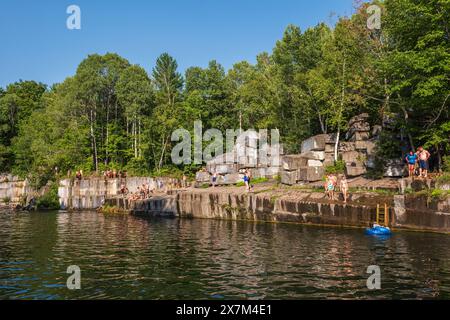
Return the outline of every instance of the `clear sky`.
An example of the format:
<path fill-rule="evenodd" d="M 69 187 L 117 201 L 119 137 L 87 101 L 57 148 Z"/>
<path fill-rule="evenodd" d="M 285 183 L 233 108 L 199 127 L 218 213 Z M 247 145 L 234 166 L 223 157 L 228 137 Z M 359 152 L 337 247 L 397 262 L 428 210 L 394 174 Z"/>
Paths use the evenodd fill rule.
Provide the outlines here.
<path fill-rule="evenodd" d="M 0 0 L 0 86 L 4 87 L 11 82 L 21 80 L 35 80 L 50 84 L 63 81 L 66 77 L 74 74 L 77 66 L 88 54 L 114 52 L 126 58 L 132 63 L 141 65 L 150 72 L 158 55 L 166 51 L 177 59 L 181 72 L 191 66 L 205 67 L 211 59 L 215 59 L 227 69 L 239 61 L 246 60 L 253 63 L 257 54 L 264 51 L 271 52 L 277 40 L 281 38 L 286 26 L 291 23 L 299 26 L 303 30 L 322 21 L 333 25 L 337 16 L 350 15 L 354 10 L 353 0 L 127 0 Z M 72 4 L 78 5 L 81 9 L 81 30 L 67 30 L 66 21 L 69 16 L 66 12 L 67 7 Z"/>

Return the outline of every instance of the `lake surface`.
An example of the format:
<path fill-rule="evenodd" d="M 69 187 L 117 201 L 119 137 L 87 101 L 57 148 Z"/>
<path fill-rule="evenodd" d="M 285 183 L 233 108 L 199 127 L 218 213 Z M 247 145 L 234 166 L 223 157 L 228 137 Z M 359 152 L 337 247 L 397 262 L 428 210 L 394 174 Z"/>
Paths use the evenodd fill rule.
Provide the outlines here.
<path fill-rule="evenodd" d="M 91 212 L 73 213 L 46 212 L 42 213 L 0 213 L 0 299 L 7 299 L 381 299 L 450 299 L 450 235 L 398 232 L 386 240 L 366 236 L 358 229 L 323 228 L 295 225 L 254 223 L 210 220 L 164 219 L 148 219 L 124 215 L 104 215 Z M 69 290 L 66 285 L 67 267 L 77 265 L 81 270 L 81 290 Z M 367 290 L 367 268 L 371 265 L 378 265 L 381 270 L 381 290 Z"/>

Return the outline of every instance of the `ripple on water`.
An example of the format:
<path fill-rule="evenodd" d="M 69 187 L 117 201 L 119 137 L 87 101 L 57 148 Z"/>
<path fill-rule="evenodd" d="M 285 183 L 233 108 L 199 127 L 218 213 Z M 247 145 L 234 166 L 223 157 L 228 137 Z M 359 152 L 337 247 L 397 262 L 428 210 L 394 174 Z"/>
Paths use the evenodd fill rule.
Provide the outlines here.
<path fill-rule="evenodd" d="M 352 230 L 208 220 L 168 220 L 146 219 L 129 216 L 107 216 L 90 212 L 75 213 L 42 213 L 0 215 L 0 298 L 21 299 L 220 299 L 365 299 L 394 298 L 415 299 L 450 298 L 450 238 L 445 235 L 406 233 L 397 233 L 388 239 L 375 239 L 364 235 L 362 230 Z M 379 265 L 382 272 L 382 291 L 371 291 L 366 288 L 367 267 L 373 264 Z M 81 267 L 82 289 L 73 291 L 66 288 L 67 268 L 70 264 Z"/>

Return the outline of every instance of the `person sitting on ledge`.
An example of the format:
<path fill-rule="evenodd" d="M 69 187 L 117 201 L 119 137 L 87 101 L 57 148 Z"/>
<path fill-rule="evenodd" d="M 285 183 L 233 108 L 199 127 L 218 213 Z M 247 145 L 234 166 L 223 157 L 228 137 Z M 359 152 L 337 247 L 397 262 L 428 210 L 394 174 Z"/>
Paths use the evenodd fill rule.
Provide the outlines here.
<path fill-rule="evenodd" d="M 124 195 L 128 194 L 129 191 L 125 184 L 122 184 L 120 190 L 120 194 Z"/>

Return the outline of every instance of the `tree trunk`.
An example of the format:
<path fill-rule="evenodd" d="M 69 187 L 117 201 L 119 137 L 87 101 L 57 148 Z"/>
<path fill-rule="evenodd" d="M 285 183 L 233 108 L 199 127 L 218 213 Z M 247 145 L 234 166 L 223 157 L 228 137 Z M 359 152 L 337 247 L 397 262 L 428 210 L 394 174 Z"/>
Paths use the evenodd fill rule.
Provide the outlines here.
<path fill-rule="evenodd" d="M 166 140 L 163 136 L 163 146 L 160 159 L 159 163 L 159 167 L 157 168 L 161 169 L 163 162 L 165 151 L 167 145 L 167 141 L 168 139 Z"/>
<path fill-rule="evenodd" d="M 339 112 L 338 117 L 338 128 L 335 146 L 334 155 L 335 161 L 338 161 L 338 151 L 340 136 L 341 129 L 340 124 L 341 126 L 342 115 L 344 107 L 345 91 L 345 81 L 346 63 L 346 59 L 344 58 L 342 69 L 342 85 L 341 100 Z"/>
<path fill-rule="evenodd" d="M 93 163 L 95 171 L 97 172 L 98 168 L 98 167 L 97 146 L 94 129 L 94 116 L 93 114 L 94 112 L 91 108 L 90 113 L 90 128 L 91 140 L 93 155 Z"/>
<path fill-rule="evenodd" d="M 406 127 L 407 128 L 409 127 L 408 124 L 409 115 L 407 111 L 404 107 L 405 106 L 401 105 L 401 108 L 404 114 L 404 118 Z M 408 129 L 407 131 L 408 139 L 411 147 L 413 151 L 416 151 L 413 139 Z"/>
<path fill-rule="evenodd" d="M 334 157 L 336 163 L 338 160 L 338 151 L 340 139 L 340 127 L 338 127 L 338 131 L 337 132 L 335 144 L 334 151 Z"/>
<path fill-rule="evenodd" d="M 108 127 L 109 119 L 109 113 L 110 105 L 109 107 L 110 101 L 110 97 L 108 97 L 106 117 L 106 130 L 105 149 L 105 160 L 104 162 L 107 167 L 108 163 L 109 153 L 108 151 L 109 139 L 109 125 Z"/>
<path fill-rule="evenodd" d="M 142 156 L 141 151 L 141 120 L 139 117 L 138 124 L 138 157 L 140 158 Z"/>

